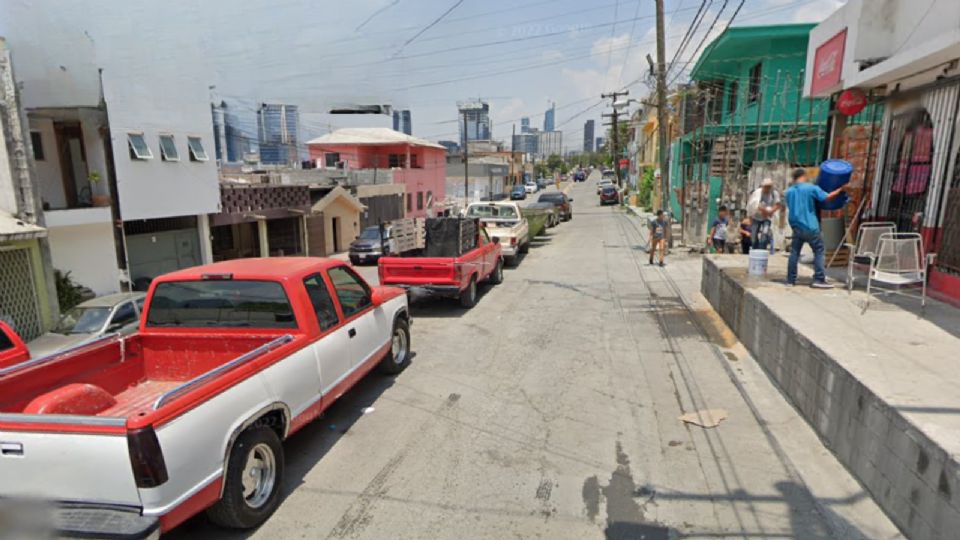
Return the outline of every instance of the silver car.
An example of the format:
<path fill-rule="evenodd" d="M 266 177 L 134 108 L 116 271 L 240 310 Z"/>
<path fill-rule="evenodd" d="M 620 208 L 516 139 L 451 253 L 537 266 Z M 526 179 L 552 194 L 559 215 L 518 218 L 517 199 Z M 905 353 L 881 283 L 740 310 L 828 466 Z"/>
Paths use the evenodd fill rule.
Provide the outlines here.
<path fill-rule="evenodd" d="M 27 344 L 33 357 L 38 357 L 71 347 L 106 334 L 114 333 L 129 334 L 137 330 L 146 294 L 142 292 L 128 292 L 111 294 L 94 298 L 81 303 L 64 313 L 56 328 Z"/>

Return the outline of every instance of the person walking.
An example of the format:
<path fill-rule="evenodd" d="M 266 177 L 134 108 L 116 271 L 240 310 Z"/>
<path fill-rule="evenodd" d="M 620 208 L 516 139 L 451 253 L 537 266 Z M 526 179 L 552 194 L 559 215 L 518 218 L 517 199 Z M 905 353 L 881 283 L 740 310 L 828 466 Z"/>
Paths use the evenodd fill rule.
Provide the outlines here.
<path fill-rule="evenodd" d="M 727 228 L 729 224 L 728 209 L 725 205 L 721 205 L 718 210 L 718 215 L 712 224 L 710 234 L 708 239 L 708 243 L 713 246 L 718 254 L 726 253 L 726 248 L 728 232 Z"/>
<path fill-rule="evenodd" d="M 797 168 L 792 175 L 794 184 L 785 191 L 785 198 L 789 214 L 789 223 L 792 229 L 791 249 L 788 262 L 787 285 L 794 286 L 797 278 L 797 268 L 801 250 L 804 244 L 809 244 L 814 253 L 814 280 L 811 286 L 815 288 L 827 289 L 833 286 L 826 281 L 824 254 L 824 246 L 815 204 L 830 201 L 845 191 L 845 185 L 829 193 L 809 182 L 804 169 Z"/>
<path fill-rule="evenodd" d="M 650 251 L 649 254 L 649 264 L 654 265 L 654 255 L 659 247 L 660 253 L 659 266 L 663 267 L 665 265 L 666 245 L 666 239 L 665 237 L 668 225 L 665 215 L 664 210 L 658 210 L 655 219 L 651 220 L 649 225 L 650 231 L 649 241 L 648 242 Z"/>
<path fill-rule="evenodd" d="M 779 193 L 774 188 L 773 179 L 765 178 L 758 189 L 753 192 L 748 200 L 747 208 L 753 223 L 751 230 L 752 248 L 757 249 L 772 249 L 772 216 L 783 207 Z"/>
<path fill-rule="evenodd" d="M 741 254 L 749 254 L 750 250 L 752 247 L 752 222 L 751 218 L 748 214 L 740 223 L 739 229 L 740 233 Z"/>

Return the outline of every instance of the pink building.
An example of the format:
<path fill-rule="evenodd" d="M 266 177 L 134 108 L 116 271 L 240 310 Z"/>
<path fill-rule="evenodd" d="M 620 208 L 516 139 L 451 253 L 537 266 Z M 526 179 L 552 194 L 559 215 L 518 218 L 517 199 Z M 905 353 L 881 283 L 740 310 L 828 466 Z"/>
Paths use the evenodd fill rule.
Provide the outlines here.
<path fill-rule="evenodd" d="M 406 216 L 411 217 L 431 217 L 434 205 L 445 198 L 446 149 L 439 145 L 386 128 L 344 128 L 307 142 L 311 159 L 315 160 L 319 167 L 366 171 L 365 178 L 375 177 L 377 183 L 389 183 L 404 184 L 406 191 Z"/>

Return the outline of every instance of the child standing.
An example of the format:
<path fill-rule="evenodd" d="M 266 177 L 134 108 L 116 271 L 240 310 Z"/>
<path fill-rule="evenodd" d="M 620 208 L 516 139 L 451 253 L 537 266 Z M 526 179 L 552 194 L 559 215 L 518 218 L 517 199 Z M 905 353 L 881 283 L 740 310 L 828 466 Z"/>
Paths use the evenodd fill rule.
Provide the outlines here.
<path fill-rule="evenodd" d="M 725 205 L 721 205 L 718 210 L 718 215 L 711 227 L 709 242 L 715 249 L 717 253 L 725 253 L 728 233 L 727 228 L 729 224 L 728 210 Z"/>

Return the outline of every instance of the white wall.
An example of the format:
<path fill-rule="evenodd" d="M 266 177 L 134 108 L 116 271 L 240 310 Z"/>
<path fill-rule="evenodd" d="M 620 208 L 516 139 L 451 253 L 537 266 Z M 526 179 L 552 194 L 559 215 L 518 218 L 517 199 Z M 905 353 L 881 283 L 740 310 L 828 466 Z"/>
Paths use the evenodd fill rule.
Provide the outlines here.
<path fill-rule="evenodd" d="M 66 203 L 55 135 L 52 120 L 45 118 L 29 118 L 30 131 L 39 133 L 44 153 L 44 160 L 35 162 L 35 167 L 38 177 L 42 199 L 54 209 L 66 207 Z"/>
<path fill-rule="evenodd" d="M 209 24 L 194 4 L 182 4 L 172 9 L 168 4 L 153 2 L 125 2 L 120 10 L 115 2 L 97 1 L 89 2 L 4 2 L 0 33 L 7 35 L 27 108 L 97 106 L 100 101 L 101 84 L 109 118 L 117 177 L 121 217 L 128 220 L 219 212 L 219 193 L 210 105 L 210 87 L 213 75 L 200 48 L 205 32 L 183 30 L 201 22 Z M 144 132 L 155 158 L 150 161 L 132 161 L 128 155 L 127 131 Z M 182 161 L 166 163 L 160 159 L 158 133 L 174 134 Z M 187 135 L 200 136 L 211 159 L 205 162 L 190 162 L 187 147 Z M 85 141 L 96 134 L 84 132 Z M 168 24 L 149 24 L 164 20 Z"/>
<path fill-rule="evenodd" d="M 70 271 L 73 281 L 90 288 L 99 295 L 118 292 L 120 272 L 117 266 L 111 222 L 100 223 L 63 227 L 50 227 L 48 233 L 54 268 L 63 271 Z"/>
<path fill-rule="evenodd" d="M 4 127 L 0 120 L 0 210 L 11 215 L 16 215 L 18 212 L 18 208 L 15 189 L 14 189 L 9 160 L 6 148 L 6 144 L 4 136 Z"/>

